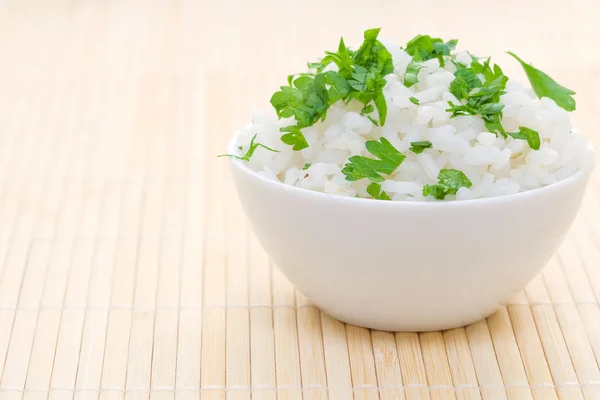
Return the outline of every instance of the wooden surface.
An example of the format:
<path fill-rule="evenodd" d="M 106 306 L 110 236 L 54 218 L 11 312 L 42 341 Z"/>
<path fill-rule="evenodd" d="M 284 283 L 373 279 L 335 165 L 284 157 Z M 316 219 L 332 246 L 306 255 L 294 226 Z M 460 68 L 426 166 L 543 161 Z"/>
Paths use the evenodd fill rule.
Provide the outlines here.
<path fill-rule="evenodd" d="M 577 222 L 557 257 L 509 306 L 488 319 L 465 328 L 425 334 L 377 332 L 343 324 L 320 312 L 282 277 L 251 235 L 232 187 L 225 161 L 215 158 L 233 132 L 250 120 L 254 108 L 267 106 L 269 97 L 289 72 L 300 70 L 326 48 L 335 48 L 341 34 L 355 46 L 366 27 L 383 26 L 385 35 L 403 42 L 422 32 L 460 39 L 461 45 L 479 55 L 490 54 L 510 74 L 524 75 L 503 52 L 510 49 L 539 66 L 564 85 L 577 91 L 576 125 L 600 148 L 600 99 L 600 4 L 596 0 L 472 2 L 396 1 L 231 1 L 1 0 L 0 5 L 0 399 L 135 399 L 140 398 L 225 399 L 600 399 L 600 174 L 596 173 Z"/>

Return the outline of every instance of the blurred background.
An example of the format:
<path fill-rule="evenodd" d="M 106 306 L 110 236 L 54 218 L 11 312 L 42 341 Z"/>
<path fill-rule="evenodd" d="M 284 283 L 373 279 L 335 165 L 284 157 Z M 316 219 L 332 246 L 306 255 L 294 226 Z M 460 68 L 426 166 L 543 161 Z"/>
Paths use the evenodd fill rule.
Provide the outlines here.
<path fill-rule="evenodd" d="M 580 218 L 556 261 L 506 308 L 490 319 L 465 329 L 425 334 L 392 334 L 347 326 L 320 312 L 279 274 L 250 233 L 231 186 L 226 161 L 217 158 L 234 131 L 250 121 L 254 108 L 269 109 L 269 98 L 291 72 L 300 72 L 327 49 L 335 49 L 341 35 L 351 47 L 358 47 L 366 28 L 382 27 L 382 36 L 403 44 L 420 32 L 460 41 L 458 47 L 492 57 L 508 75 L 526 79 L 521 69 L 505 52 L 511 49 L 578 94 L 574 123 L 599 148 L 600 99 L 600 3 L 595 0 L 550 1 L 329 1 L 53 0 L 0 0 L 0 398 L 121 398 L 125 397 L 246 398 L 429 398 L 598 398 L 600 391 L 600 267 L 600 179 L 596 172 Z"/>

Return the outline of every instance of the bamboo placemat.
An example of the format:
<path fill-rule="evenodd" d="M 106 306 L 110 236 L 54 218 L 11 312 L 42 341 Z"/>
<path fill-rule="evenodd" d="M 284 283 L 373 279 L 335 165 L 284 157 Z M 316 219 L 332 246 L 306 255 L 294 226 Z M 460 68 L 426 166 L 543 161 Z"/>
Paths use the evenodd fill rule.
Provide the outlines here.
<path fill-rule="evenodd" d="M 233 189 L 225 161 L 216 158 L 234 130 L 246 124 L 254 107 L 266 107 L 269 96 L 284 78 L 345 35 L 349 43 L 357 42 L 366 27 L 384 26 L 386 34 L 403 42 L 421 31 L 458 39 L 477 54 L 492 54 L 510 74 L 523 74 L 502 52 L 511 48 L 578 92 L 575 123 L 600 148 L 598 132 L 600 5 L 595 1 L 509 1 L 497 4 L 461 1 L 443 2 L 274 1 L 205 3 L 192 1 L 15 1 L 0 1 L 0 399 L 126 398 L 285 399 L 600 399 L 600 173 L 595 174 L 579 217 L 556 258 L 504 310 L 471 326 L 442 332 L 394 334 L 345 325 L 320 312 L 277 271 L 250 232 Z"/>

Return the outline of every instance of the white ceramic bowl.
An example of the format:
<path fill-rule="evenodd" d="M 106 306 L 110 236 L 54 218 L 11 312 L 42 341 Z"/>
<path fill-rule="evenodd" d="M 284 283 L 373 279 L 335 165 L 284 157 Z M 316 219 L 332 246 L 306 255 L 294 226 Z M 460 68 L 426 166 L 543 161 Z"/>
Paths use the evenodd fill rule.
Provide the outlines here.
<path fill-rule="evenodd" d="M 425 331 L 451 328 L 468 324 L 486 317 L 505 304 L 532 279 L 553 255 L 564 238 L 579 208 L 589 176 L 579 172 L 568 179 L 543 188 L 508 196 L 464 201 L 444 202 L 395 202 L 343 197 L 303 189 L 268 180 L 254 172 L 242 162 L 232 159 L 231 164 L 236 187 L 243 207 L 259 240 L 273 261 L 294 285 L 325 312 L 342 321 L 371 328 L 395 331 Z"/>

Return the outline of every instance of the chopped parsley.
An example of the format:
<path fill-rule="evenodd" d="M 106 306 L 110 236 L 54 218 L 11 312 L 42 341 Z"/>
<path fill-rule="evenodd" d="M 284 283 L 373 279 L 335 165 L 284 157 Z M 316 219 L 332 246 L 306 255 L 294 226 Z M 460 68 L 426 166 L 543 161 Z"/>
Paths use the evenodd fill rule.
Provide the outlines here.
<path fill-rule="evenodd" d="M 491 66 L 490 58 L 481 63 L 475 58 L 469 68 L 459 63 L 455 63 L 456 67 L 455 78 L 450 85 L 450 92 L 462 103 L 456 105 L 449 101 L 450 108 L 446 110 L 452 113 L 451 117 L 462 115 L 480 115 L 484 121 L 485 125 L 489 132 L 502 135 L 505 139 L 508 135 L 516 139 L 526 140 L 531 149 L 540 150 L 540 138 L 538 132 L 526 127 L 519 127 L 519 132 L 506 132 L 501 123 L 504 105 L 500 103 L 500 97 L 504 92 L 508 79 L 498 65 Z M 542 93 L 548 93 L 549 87 L 556 89 L 552 93 L 560 92 L 565 96 L 567 91 L 572 94 L 570 90 L 559 85 L 541 71 L 534 70 L 538 72 L 532 72 L 533 76 L 545 82 L 539 90 L 538 96 Z M 478 75 L 483 75 L 484 81 L 482 82 Z M 508 53 L 522 62 L 513 53 Z M 533 68 L 525 63 L 524 68 Z M 530 75 L 530 80 L 535 87 L 533 81 Z"/>
<path fill-rule="evenodd" d="M 386 75 L 394 73 L 392 55 L 378 39 L 380 28 L 365 30 L 363 44 L 356 50 L 349 49 L 341 37 L 337 51 L 327 51 L 322 59 L 308 64 L 310 72 L 288 75 L 288 84 L 273 94 L 270 101 L 280 119 L 294 117 L 294 124 L 280 128 L 282 141 L 297 152 L 310 146 L 302 130 L 326 119 L 327 113 L 331 106 L 341 100 L 346 104 L 353 100 L 362 104 L 360 115 L 365 116 L 377 127 L 384 126 L 387 118 L 388 106 L 383 91 L 387 83 Z M 457 40 L 446 41 L 427 35 L 417 35 L 406 44 L 405 50 L 412 58 L 404 72 L 403 83 L 408 89 L 418 83 L 418 75 L 428 60 L 438 59 L 440 67 L 444 68 L 446 62 L 451 62 L 457 68 L 448 90 L 457 100 L 449 101 L 447 110 L 451 118 L 462 116 L 477 116 L 482 118 L 488 131 L 495 134 L 526 141 L 531 150 L 540 150 L 541 140 L 539 132 L 521 125 L 517 132 L 507 132 L 502 124 L 504 106 L 499 100 L 505 93 L 508 78 L 499 66 L 492 64 L 490 58 L 485 59 L 471 56 L 472 61 L 469 66 L 457 61 L 452 52 L 457 44 Z M 394 173 L 407 157 L 392 145 L 388 139 L 382 137 L 378 140 L 370 140 L 365 143 L 365 149 L 374 157 L 351 156 L 341 171 L 349 182 L 368 178 L 367 193 L 374 199 L 391 200 L 390 196 L 381 189 L 381 182 Z M 520 59 L 516 54 L 509 52 L 523 67 L 538 98 L 547 97 L 555 101 L 557 105 L 568 111 L 575 110 L 576 105 L 573 91 L 560 85 L 546 74 Z M 457 193 L 461 187 L 470 188 L 473 184 L 462 171 L 454 169 L 442 169 L 438 175 L 438 183 L 424 186 L 421 194 L 440 200 Z M 222 155 L 248 161 L 259 147 L 275 152 L 279 152 L 256 141 L 256 134 L 251 140 L 247 152 L 242 156 L 227 154 Z M 417 155 L 433 147 L 431 141 L 416 141 L 410 143 L 409 150 Z M 412 95 L 408 100 L 417 106 L 421 102 Z M 307 170 L 312 165 L 307 162 L 301 170 Z M 336 70 L 327 67 L 335 63 Z"/>
<path fill-rule="evenodd" d="M 379 159 L 374 159 L 361 156 L 353 156 L 349 158 L 348 162 L 341 171 L 346 176 L 346 180 L 350 181 L 354 181 L 367 178 L 373 182 L 380 182 L 385 180 L 381 174 L 389 175 L 393 173 L 404 160 L 406 156 L 399 151 L 386 139 L 383 137 L 378 141 L 367 141 L 365 144 L 367 151 Z"/>
<path fill-rule="evenodd" d="M 258 147 L 261 147 L 270 151 L 275 152 L 279 152 L 279 151 L 271 148 L 261 143 L 255 142 L 257 135 L 255 134 L 252 138 L 250 142 L 249 147 L 245 155 L 241 157 L 233 154 L 221 154 L 216 157 L 233 157 L 237 159 L 245 161 L 249 161 L 252 156 Z M 242 150 L 242 147 L 238 145 L 238 149 Z"/>
<path fill-rule="evenodd" d="M 298 126 L 287 126 L 289 127 L 284 127 L 279 130 L 282 132 L 288 132 L 281 136 L 281 140 L 285 143 L 292 146 L 292 150 L 298 151 L 308 147 L 308 143 L 307 143 L 306 139 Z"/>
<path fill-rule="evenodd" d="M 404 74 L 404 85 L 409 88 L 418 82 L 418 73 L 424 66 L 423 62 L 437 57 L 442 68 L 445 64 L 444 56 L 450 56 L 451 51 L 456 47 L 457 40 L 452 40 L 445 42 L 439 38 L 433 38 L 428 35 L 418 35 L 407 43 L 405 51 L 413 57 Z"/>
<path fill-rule="evenodd" d="M 374 199 L 381 200 L 391 200 L 391 199 L 387 193 L 381 190 L 381 185 L 377 183 L 373 182 L 367 186 L 367 191 Z"/>
<path fill-rule="evenodd" d="M 541 142 L 540 137 L 538 132 L 533 130 L 526 127 L 520 126 L 518 132 L 507 132 L 507 134 L 516 139 L 526 140 L 530 148 L 534 150 L 539 150 Z"/>
<path fill-rule="evenodd" d="M 451 51 L 456 47 L 458 41 L 453 39 L 446 42 L 439 38 L 433 38 L 428 35 L 418 35 L 407 43 L 405 50 L 408 54 L 414 57 L 418 56 L 423 62 L 434 58 L 438 59 L 441 67 L 445 67 L 444 56 L 450 56 Z"/>
<path fill-rule="evenodd" d="M 486 127 L 491 133 L 500 134 L 506 138 L 506 133 L 501 123 L 503 104 L 500 103 L 500 97 L 504 92 L 508 79 L 496 65 L 491 69 L 489 58 L 483 65 L 474 60 L 469 68 L 456 62 L 457 70 L 455 73 L 455 78 L 450 85 L 450 92 L 462 103 L 456 104 L 449 102 L 450 107 L 446 111 L 451 113 L 451 117 L 470 115 L 480 115 L 484 121 Z M 485 79 L 483 83 L 476 74 L 482 74 Z"/>
<path fill-rule="evenodd" d="M 410 87 L 418 82 L 418 73 L 424 66 L 417 51 L 414 56 L 412 61 L 408 64 L 407 68 L 404 74 L 404 84 L 406 87 Z"/>
<path fill-rule="evenodd" d="M 417 141 L 415 142 L 410 142 L 411 146 L 409 150 L 416 154 L 421 154 L 425 149 L 430 148 L 432 147 L 432 143 L 429 141 Z"/>
<path fill-rule="evenodd" d="M 455 195 L 461 187 L 471 188 L 472 183 L 462 171 L 454 169 L 442 169 L 438 175 L 438 184 L 430 185 L 424 185 L 422 193 L 424 197 L 431 196 L 438 200 L 444 200 L 447 195 Z"/>
<path fill-rule="evenodd" d="M 449 90 L 456 98 L 460 100 L 469 98 L 469 94 L 474 90 L 472 89 L 480 88 L 483 84 L 482 82 L 473 70 L 463 66 L 458 68 L 454 75 L 455 75 L 455 79 L 450 84 Z"/>
<path fill-rule="evenodd" d="M 295 117 L 296 125 L 280 128 L 285 134 L 280 139 L 297 151 L 308 147 L 308 143 L 300 130 L 325 119 L 329 107 L 339 100 L 347 102 L 354 99 L 364 104 L 363 114 L 377 110 L 379 121 L 369 118 L 375 125 L 384 125 L 387 114 L 387 106 L 383 93 L 383 89 L 386 83 L 384 76 L 393 72 L 392 56 L 377 39 L 380 28 L 365 31 L 363 44 L 356 52 L 347 48 L 342 37 L 337 52 L 326 52 L 326 56 L 319 62 L 307 64 L 316 70 L 315 74 L 302 74 L 294 80 L 294 75 L 288 77 L 288 86 L 283 86 L 271 98 L 271 102 L 279 118 Z M 331 63 L 336 63 L 338 71 L 324 71 L 325 67 Z"/>
<path fill-rule="evenodd" d="M 375 119 L 370 116 L 367 116 L 367 117 L 371 123 L 375 126 L 379 126 L 379 124 Z"/>
<path fill-rule="evenodd" d="M 515 58 L 522 66 L 525 71 L 534 91 L 538 97 L 538 98 L 547 97 L 555 101 L 557 105 L 568 111 L 574 111 L 576 108 L 576 103 L 572 96 L 577 93 L 560 85 L 545 73 L 529 64 L 525 62 L 515 54 L 509 51 L 508 54 Z"/>
<path fill-rule="evenodd" d="M 364 115 L 370 113 L 374 111 L 374 106 L 371 104 L 367 104 L 369 105 L 365 105 L 361 111 L 360 115 Z"/>
<path fill-rule="evenodd" d="M 322 60 L 307 65 L 316 72 L 288 76 L 288 86 L 284 86 L 272 96 L 271 102 L 279 118 L 295 117 L 296 125 L 281 127 L 281 140 L 297 151 L 309 146 L 301 130 L 325 119 L 329 108 L 338 101 L 350 102 L 353 98 L 364 105 L 361 111 L 376 126 L 384 126 L 387 115 L 387 104 L 382 91 L 386 84 L 385 76 L 393 72 L 392 55 L 378 39 L 380 28 L 365 30 L 363 44 L 355 51 L 349 49 L 341 37 L 336 53 L 328 50 Z M 523 130 L 508 134 L 502 126 L 502 111 L 504 107 L 500 102 L 508 80 L 498 65 L 492 65 L 489 57 L 484 60 L 472 56 L 473 60 L 469 67 L 451 59 L 457 69 L 449 90 L 459 101 L 458 105 L 450 101 L 448 111 L 454 117 L 464 115 L 478 115 L 484 120 L 486 128 L 496 135 L 533 138 L 531 132 Z M 450 57 L 457 44 L 457 40 L 446 41 L 427 35 L 418 35 L 407 43 L 405 51 L 413 57 L 404 74 L 404 85 L 409 88 L 418 82 L 418 73 L 424 66 L 424 61 L 438 59 L 441 66 L 445 66 L 445 57 Z M 574 92 L 561 86 L 544 73 L 525 63 L 513 53 L 509 53 L 523 65 L 534 90 L 539 97 L 548 97 L 555 100 L 558 105 L 570 111 L 575 108 L 575 102 L 571 96 Z M 338 71 L 324 71 L 330 63 L 336 64 Z M 410 97 L 411 103 L 419 105 L 418 99 Z M 535 139 L 529 139 L 528 143 L 535 145 Z M 369 115 L 376 111 L 377 118 Z"/>
<path fill-rule="evenodd" d="M 498 65 L 494 65 L 492 69 L 491 64 L 491 59 L 489 56 L 482 65 L 477 58 L 473 60 L 470 67 L 474 73 L 478 74 L 482 74 L 486 80 L 493 80 L 499 77 L 504 75 L 502 70 Z"/>

